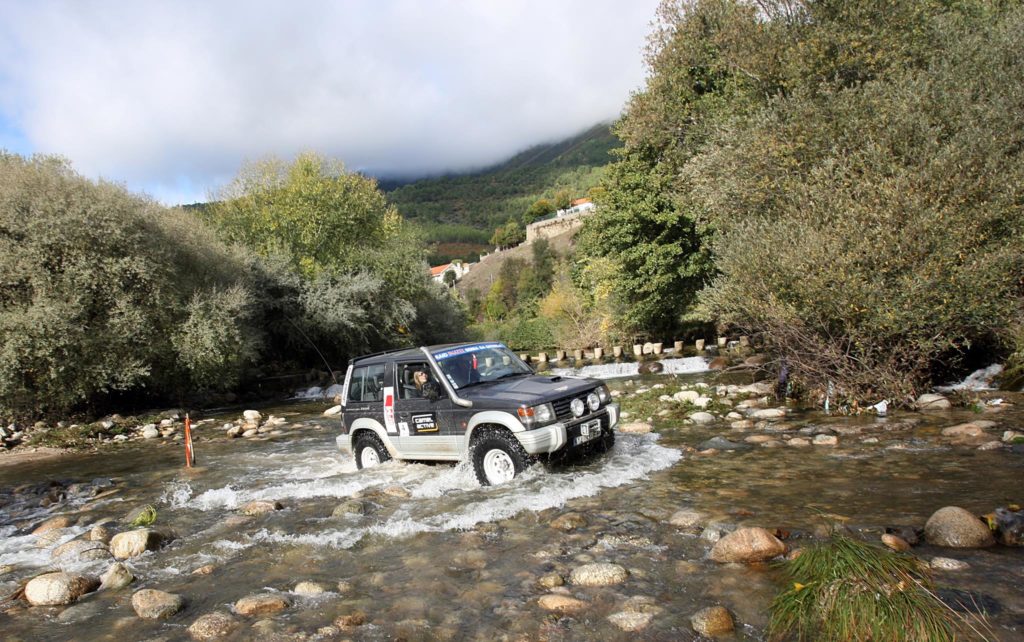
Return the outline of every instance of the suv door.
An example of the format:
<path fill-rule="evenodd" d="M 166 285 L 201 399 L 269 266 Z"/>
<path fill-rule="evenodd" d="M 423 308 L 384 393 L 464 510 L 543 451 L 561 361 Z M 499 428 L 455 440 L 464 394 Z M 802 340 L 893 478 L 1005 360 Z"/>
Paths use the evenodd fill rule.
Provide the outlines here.
<path fill-rule="evenodd" d="M 398 433 L 397 441 L 404 456 L 414 459 L 458 459 L 460 451 L 458 437 L 454 432 L 452 413 L 453 404 L 439 384 L 438 376 L 425 361 L 399 362 L 395 364 L 395 410 Z M 417 373 L 426 376 L 428 380 L 442 395 L 435 401 L 426 398 L 421 386 L 416 381 Z"/>
<path fill-rule="evenodd" d="M 348 429 L 351 430 L 352 421 L 361 417 L 368 417 L 385 426 L 385 411 L 384 407 L 385 377 L 386 369 L 384 363 L 374 365 L 358 366 L 353 369 L 347 392 L 346 405 L 344 417 Z"/>

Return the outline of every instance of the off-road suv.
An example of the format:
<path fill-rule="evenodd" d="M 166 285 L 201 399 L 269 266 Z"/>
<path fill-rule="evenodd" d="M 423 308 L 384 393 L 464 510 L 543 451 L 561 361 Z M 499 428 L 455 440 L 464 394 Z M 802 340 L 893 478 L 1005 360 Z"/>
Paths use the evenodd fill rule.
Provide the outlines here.
<path fill-rule="evenodd" d="M 340 449 L 353 454 L 358 468 L 370 467 L 392 458 L 403 460 L 470 460 L 482 486 L 507 482 L 541 456 L 588 450 L 605 451 L 614 444 L 614 430 L 619 420 L 619 404 L 613 403 L 607 387 L 597 380 L 538 375 L 503 344 L 490 342 L 434 346 L 381 353 L 353 359 L 346 373 L 342 405 L 343 434 L 337 438 Z"/>

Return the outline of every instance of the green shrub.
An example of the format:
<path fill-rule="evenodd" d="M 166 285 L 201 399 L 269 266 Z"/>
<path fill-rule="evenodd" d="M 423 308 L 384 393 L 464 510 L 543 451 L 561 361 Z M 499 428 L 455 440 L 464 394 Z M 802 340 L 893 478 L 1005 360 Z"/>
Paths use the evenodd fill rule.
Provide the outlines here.
<path fill-rule="evenodd" d="M 805 548 L 797 558 L 782 565 L 785 588 L 771 604 L 768 637 L 773 640 L 794 639 L 801 641 L 898 640 L 933 642 L 958 639 L 958 633 L 969 631 L 979 634 L 986 627 L 982 621 L 960 615 L 938 599 L 923 564 L 914 557 L 895 553 L 851 538 L 842 534 L 834 534 L 829 541 Z"/>
<path fill-rule="evenodd" d="M 1024 60 L 1009 54 L 1024 24 L 1024 11 L 1018 10 L 998 21 L 947 18 L 941 25 L 945 36 L 927 69 L 910 69 L 847 91 L 794 94 L 761 114 L 733 127 L 726 140 L 691 164 L 692 176 L 722 232 L 714 248 L 720 275 L 704 295 L 705 310 L 715 317 L 768 336 L 773 349 L 790 364 L 792 374 L 808 388 L 821 392 L 833 381 L 839 395 L 853 400 L 908 399 L 948 372 L 974 346 L 1010 345 L 1007 329 L 1020 315 L 1024 292 L 1024 213 L 1017 186 L 1024 183 L 1022 148 L 1014 139 L 1024 127 L 1024 113 L 1019 108 L 1019 88 L 1024 85 Z"/>
<path fill-rule="evenodd" d="M 538 352 L 553 349 L 557 346 L 553 330 L 550 321 L 542 317 L 530 318 L 515 317 L 502 325 L 499 334 L 500 339 L 512 349 L 516 351 Z"/>

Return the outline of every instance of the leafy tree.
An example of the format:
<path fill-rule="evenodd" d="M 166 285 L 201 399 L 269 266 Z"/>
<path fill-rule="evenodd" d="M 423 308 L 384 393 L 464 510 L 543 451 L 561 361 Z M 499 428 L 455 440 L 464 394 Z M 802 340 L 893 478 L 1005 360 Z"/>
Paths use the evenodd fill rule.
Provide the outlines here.
<path fill-rule="evenodd" d="M 443 278 L 444 284 L 449 287 L 453 287 L 457 279 L 456 275 L 454 271 L 445 271 Z"/>
<path fill-rule="evenodd" d="M 572 194 L 569 190 L 563 189 L 555 193 L 554 202 L 554 208 L 557 210 L 566 210 L 572 205 Z"/>
<path fill-rule="evenodd" d="M 491 243 L 500 249 L 506 249 L 517 246 L 525 240 L 525 232 L 519 222 L 514 219 L 510 219 L 505 225 L 497 229 L 491 239 Z"/>
<path fill-rule="evenodd" d="M 342 163 L 311 153 L 298 155 L 291 164 L 274 157 L 244 165 L 235 179 L 218 195 L 218 199 L 208 210 L 207 216 L 229 239 L 257 249 L 264 256 L 278 251 L 287 255 L 304 276 L 311 277 L 327 268 L 358 269 L 364 253 L 352 250 L 382 247 L 394 242 L 401 231 L 401 219 L 393 206 L 389 206 L 373 180 L 357 174 L 347 173 Z"/>
<path fill-rule="evenodd" d="M 546 198 L 540 198 L 531 205 L 526 211 L 523 217 L 524 223 L 529 224 L 555 212 L 556 208 L 552 201 Z"/>

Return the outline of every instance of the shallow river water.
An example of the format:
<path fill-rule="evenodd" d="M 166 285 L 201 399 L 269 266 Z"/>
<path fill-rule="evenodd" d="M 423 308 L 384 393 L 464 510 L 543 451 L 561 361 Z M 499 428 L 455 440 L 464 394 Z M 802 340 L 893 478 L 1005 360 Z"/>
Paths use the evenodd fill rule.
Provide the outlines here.
<path fill-rule="evenodd" d="M 968 411 L 899 415 L 887 419 L 826 417 L 818 413 L 797 414 L 786 421 L 801 426 L 824 424 L 861 428 L 861 434 L 830 448 L 755 447 L 701 456 L 688 449 L 717 434 L 737 439 L 727 421 L 700 428 L 669 418 L 655 420 L 655 434 L 621 434 L 612 452 L 587 462 L 534 468 L 508 485 L 481 489 L 467 466 L 390 463 L 362 472 L 336 449 L 337 421 L 320 416 L 326 404 L 306 403 L 262 410 L 289 420 L 281 434 L 258 440 L 229 440 L 213 425 L 197 429 L 198 469 L 184 470 L 180 443 L 136 442 L 105 452 L 0 468 L 0 568 L 0 588 L 6 596 L 42 570 L 61 568 L 98 575 L 110 561 L 55 563 L 50 553 L 59 543 L 83 535 L 100 518 L 122 519 L 131 509 L 151 503 L 159 514 L 155 527 L 172 529 L 177 537 L 169 546 L 126 562 L 137 579 L 129 588 L 92 593 L 70 607 L 30 607 L 8 601 L 0 614 L 0 636 L 5 640 L 189 640 L 186 628 L 202 614 L 230 611 L 237 599 L 255 593 L 282 593 L 292 606 L 272 617 L 242 617 L 230 639 L 499 640 L 695 640 L 689 617 L 706 606 L 721 604 L 733 612 L 738 627 L 733 639 L 762 639 L 768 603 L 778 587 L 773 568 L 719 565 L 707 559 L 711 533 L 741 525 L 786 529 L 789 547 L 805 545 L 826 521 L 842 523 L 876 542 L 885 525 L 922 525 L 933 511 L 954 504 L 979 514 L 1024 498 L 1024 456 L 1005 449 L 986 451 L 946 446 L 936 436 L 941 428 L 978 417 Z M 969 570 L 936 574 L 938 584 L 986 596 L 995 640 L 1024 640 L 1024 553 L 1023 549 L 943 550 L 921 545 L 913 553 L 925 559 L 938 555 L 967 561 Z M 12 489 L 56 480 L 85 483 L 109 477 L 113 492 L 43 508 Z M 540 578 L 562 576 L 589 562 L 614 562 L 630 571 L 625 583 L 607 587 L 541 587 Z M 185 596 L 186 609 L 162 622 L 137 618 L 129 601 L 139 588 L 156 588 Z M 30 532 L 44 517 L 71 514 L 78 522 L 44 547 Z M 552 590 L 587 602 L 586 608 L 569 616 L 542 610 L 537 599 Z M 672 389 L 708 374 L 618 379 L 611 386 L 628 391 L 660 381 Z M 672 526 L 668 518 L 686 508 L 705 514 L 706 535 Z M 653 614 L 639 632 L 622 631 L 609 616 L 626 610 Z M 249 518 L 236 509 L 257 498 L 278 501 L 285 509 Z M 1004 429 L 1021 429 L 1024 412 L 1016 405 L 991 417 Z M 341 631 L 329 628 L 336 617 L 364 612 L 366 624 Z M 291 593 L 299 581 L 319 582 L 330 590 L 314 597 Z M 583 518 L 573 531 L 552 527 L 551 521 L 571 511 Z M 366 512 L 331 516 L 336 506 L 357 497 Z M 861 442 L 871 434 L 879 443 Z"/>

